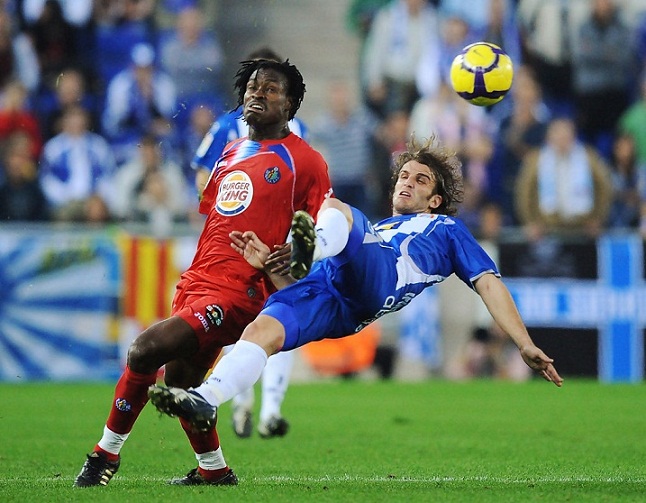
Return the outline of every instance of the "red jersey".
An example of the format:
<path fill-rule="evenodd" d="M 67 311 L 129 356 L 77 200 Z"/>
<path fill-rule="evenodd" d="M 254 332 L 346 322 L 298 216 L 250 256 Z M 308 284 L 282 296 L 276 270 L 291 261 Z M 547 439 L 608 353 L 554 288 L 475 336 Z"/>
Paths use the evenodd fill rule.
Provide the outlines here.
<path fill-rule="evenodd" d="M 284 243 L 289 233 L 293 212 L 303 210 L 315 216 L 323 200 L 332 193 L 326 162 L 321 155 L 295 134 L 291 133 L 283 139 L 255 141 L 242 138 L 229 143 L 214 168 L 204 190 L 199 210 L 207 216 L 192 264 L 181 277 L 180 285 L 188 294 L 208 294 L 211 290 L 220 288 L 225 284 L 229 288 L 250 293 L 254 297 L 265 297 L 276 290 L 264 273 L 253 268 L 230 245 L 229 233 L 234 230 L 243 231 L 252 230 L 270 247 Z"/>

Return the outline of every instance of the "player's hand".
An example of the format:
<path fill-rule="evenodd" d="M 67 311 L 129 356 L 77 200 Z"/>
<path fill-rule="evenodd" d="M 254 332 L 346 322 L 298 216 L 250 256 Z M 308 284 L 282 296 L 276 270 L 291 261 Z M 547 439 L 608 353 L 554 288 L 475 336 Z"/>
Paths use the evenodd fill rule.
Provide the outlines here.
<path fill-rule="evenodd" d="M 289 274 L 290 269 L 291 251 L 291 243 L 287 243 L 280 245 L 276 245 L 273 252 L 270 254 L 265 262 L 265 267 L 269 272 L 283 276 Z"/>
<path fill-rule="evenodd" d="M 247 262 L 255 268 L 260 270 L 264 269 L 266 260 L 270 253 L 270 249 L 265 243 L 261 241 L 253 231 L 232 231 L 229 235 L 231 242 L 231 247 L 244 257 Z"/>
<path fill-rule="evenodd" d="M 527 365 L 538 372 L 546 381 L 552 382 L 557 386 L 561 388 L 563 381 L 553 365 L 553 359 L 549 358 L 542 350 L 535 346 L 531 345 L 532 346 L 526 346 L 520 349 L 521 356 Z"/>

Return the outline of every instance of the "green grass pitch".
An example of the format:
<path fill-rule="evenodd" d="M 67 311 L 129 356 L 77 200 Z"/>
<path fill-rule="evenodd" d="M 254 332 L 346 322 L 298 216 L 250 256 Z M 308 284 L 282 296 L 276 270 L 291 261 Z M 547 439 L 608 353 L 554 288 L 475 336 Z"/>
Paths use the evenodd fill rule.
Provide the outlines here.
<path fill-rule="evenodd" d="M 127 501 L 141 503 L 165 501 L 198 502 L 428 502 L 581 502 L 646 501 L 646 385 L 605 385 L 590 381 L 569 379 L 561 389 L 539 380 L 521 384 L 486 380 L 460 383 L 435 380 L 421 383 L 338 381 L 291 385 L 282 411 L 291 423 L 291 432 L 283 439 L 235 438 L 229 425 L 230 406 L 222 406 L 219 430 L 226 459 L 240 477 L 239 487 L 170 487 L 165 481 L 187 472 L 197 464 L 176 419 L 160 416 L 148 405 L 122 451 L 122 467 L 107 488 L 72 488 L 72 484 L 86 456 L 101 434 L 114 385 L 108 383 L 24 384 L 0 384 L 0 502 Z"/>

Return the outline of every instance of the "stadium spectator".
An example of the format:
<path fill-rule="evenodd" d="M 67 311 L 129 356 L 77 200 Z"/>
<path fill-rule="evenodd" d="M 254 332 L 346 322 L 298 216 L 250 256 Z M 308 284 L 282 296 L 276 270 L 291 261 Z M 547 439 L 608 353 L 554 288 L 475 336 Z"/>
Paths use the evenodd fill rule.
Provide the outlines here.
<path fill-rule="evenodd" d="M 222 14 L 222 7 L 219 2 L 215 2 L 211 0 L 157 0 L 155 5 L 154 14 L 154 21 L 157 28 L 163 32 L 172 29 L 176 23 L 176 19 L 180 12 L 186 8 L 199 8 L 202 14 L 202 19 L 205 26 L 215 26 L 219 18 Z"/>
<path fill-rule="evenodd" d="M 513 0 L 489 0 L 489 7 L 488 16 L 483 29 L 478 32 L 477 39 L 486 41 L 497 45 L 502 48 L 508 54 L 511 59 L 515 69 L 519 68 L 523 65 L 522 48 L 520 29 L 516 14 L 516 7 Z M 493 106 L 487 108 L 487 113 L 494 123 L 498 126 L 504 117 L 506 117 L 511 111 L 512 100 L 505 99 Z"/>
<path fill-rule="evenodd" d="M 635 229 L 639 225 L 641 209 L 641 202 L 639 174 L 640 170 L 646 169 L 646 167 L 640 167 L 637 162 L 634 140 L 631 136 L 624 134 L 617 136 L 614 141 L 610 165 L 614 190 L 614 194 L 607 224 L 611 228 Z"/>
<path fill-rule="evenodd" d="M 25 33 L 15 33 L 11 17 L 8 12 L 0 9 L 0 88 L 4 87 L 9 81 L 18 80 L 31 94 L 39 88 L 41 73 L 39 61 L 31 39 Z"/>
<path fill-rule="evenodd" d="M 350 32 L 354 33 L 358 38 L 360 44 L 358 52 L 358 72 L 361 100 L 364 104 L 368 104 L 368 87 L 365 74 L 362 70 L 364 65 L 365 47 L 366 41 L 375 18 L 380 9 L 392 0 L 352 0 L 346 13 L 346 25 Z"/>
<path fill-rule="evenodd" d="M 28 107 L 28 96 L 27 91 L 23 85 L 17 81 L 11 81 L 2 90 L 0 98 L 0 142 L 5 140 L 17 132 L 24 132 L 29 139 L 30 145 L 30 152 L 32 159 L 36 159 L 40 156 L 43 145 L 39 124 L 37 118 Z"/>
<path fill-rule="evenodd" d="M 438 93 L 433 96 L 426 96 L 421 98 L 415 104 L 411 114 L 409 131 L 420 137 L 429 137 L 434 133 L 438 138 L 447 147 L 462 155 L 469 140 L 490 134 L 492 129 L 484 107 L 473 106 L 452 90 L 448 83 L 442 83 Z"/>
<path fill-rule="evenodd" d="M 541 90 L 530 68 L 526 66 L 521 66 L 515 70 L 514 83 L 509 94 L 505 99 L 511 101 L 511 113 L 502 120 L 495 138 L 494 152 L 488 175 L 488 198 L 500 205 L 503 212 L 505 225 L 518 225 L 514 209 L 515 187 L 516 180 L 525 155 L 533 148 L 538 148 L 543 144 L 550 114 L 549 110 L 543 100 Z"/>
<path fill-rule="evenodd" d="M 101 55 L 94 61 L 98 84 L 102 95 L 106 87 L 119 72 L 125 70 L 128 66 L 133 48 L 139 43 L 154 45 L 156 41 L 156 29 L 153 18 L 155 0 L 95 0 L 94 17 L 94 45 L 96 49 L 96 53 Z"/>
<path fill-rule="evenodd" d="M 31 141 L 25 133 L 15 132 L 7 139 L 3 150 L 2 169 L 2 176 L 0 176 L 0 222 L 31 221 L 44 221 L 49 219 L 48 203 L 40 186 L 37 173 L 37 166 L 31 152 Z"/>
<path fill-rule="evenodd" d="M 298 68 L 286 62 L 258 60 L 242 63 L 236 76 L 235 87 L 249 130 L 249 136 L 231 144 L 223 156 L 202 195 L 200 210 L 207 216 L 192 264 L 183 274 L 178 284 L 170 317 L 147 328 L 134 341 L 130 347 L 125 371 L 116 386 L 103 436 L 87 459 L 73 485 L 80 487 L 106 485 L 120 466 L 120 452 L 147 400 L 147 388 L 156 382 L 159 369 L 165 365 L 165 380 L 168 385 L 187 387 L 198 385 L 214 363 L 222 348 L 238 340 L 244 327 L 258 314 L 265 300 L 274 288 L 262 272 L 255 270 L 230 247 L 229 232 L 240 226 L 254 228 L 273 247 L 283 250 L 293 211 L 301 209 L 313 212 L 332 191 L 324 158 L 290 131 L 287 123 L 298 110 L 304 96 L 305 86 Z M 179 485 L 236 485 L 238 479 L 225 462 L 216 429 L 201 433 L 183 420 L 182 425 L 196 454 L 199 465 L 184 477 L 170 482 Z"/>
<path fill-rule="evenodd" d="M 518 19 L 521 29 L 521 35 L 527 58 L 525 62 L 533 69 L 543 93 L 544 98 L 552 113 L 559 115 L 572 114 L 574 106 L 574 95 L 572 83 L 572 44 L 577 35 L 580 24 L 590 10 L 589 0 L 520 0 L 518 6 Z"/>
<path fill-rule="evenodd" d="M 135 154 L 138 142 L 144 134 L 152 133 L 160 140 L 175 142 L 175 130 L 172 126 L 172 118 L 177 106 L 175 85 L 171 78 L 156 66 L 154 49 L 149 44 L 137 44 L 132 50 L 130 67 L 117 74 L 109 84 L 102 118 L 103 130 L 115 153 L 115 157 L 118 164 L 125 162 Z"/>
<path fill-rule="evenodd" d="M 377 200 L 375 211 L 377 218 L 383 218 L 390 213 L 390 199 L 389 189 L 392 176 L 392 165 L 393 161 L 406 147 L 406 143 L 410 136 L 410 114 L 404 111 L 390 113 L 383 121 L 377 132 L 376 140 L 374 146 L 374 160 L 375 164 L 374 171 L 377 175 L 378 185 L 378 191 L 374 196 Z"/>
<path fill-rule="evenodd" d="M 483 303 L 478 303 L 473 307 L 474 317 L 474 325 L 469 338 L 454 358 L 447 362 L 445 374 L 449 379 L 468 379 L 484 377 L 520 381 L 528 380 L 531 376 L 531 369 L 524 364 L 523 360 L 513 343 L 493 320 Z M 494 261 L 498 264 L 498 243 L 503 230 L 503 212 L 499 205 L 490 201 L 484 201 L 479 212 L 479 220 L 473 232 L 478 242 Z"/>
<path fill-rule="evenodd" d="M 525 363 L 548 381 L 561 387 L 562 381 L 551 360 L 532 341 L 509 292 L 499 276 L 496 265 L 461 222 L 453 216 L 461 196 L 460 167 L 457 159 L 429 142 L 423 146 L 411 142 L 408 149 L 396 162 L 396 179 L 392 199 L 392 217 L 373 226 L 361 212 L 335 199 L 326 199 L 318 213 L 316 227 L 311 217 L 303 212 L 296 212 L 292 225 L 291 277 L 277 272 L 275 262 L 269 259 L 271 249 L 252 231 L 230 233 L 233 245 L 250 264 L 269 273 L 279 291 L 271 295 L 258 317 L 248 326 L 232 351 L 221 359 L 203 384 L 192 390 L 151 386 L 148 395 L 160 412 L 181 417 L 197 428 L 212 428 L 217 418 L 217 407 L 254 383 L 259 377 L 269 355 L 293 349 L 315 340 L 340 338 L 352 334 L 385 314 L 401 309 L 424 290 L 454 274 L 480 295 L 494 320 L 516 345 Z M 295 283 L 293 278 L 305 278 Z"/>
<path fill-rule="evenodd" d="M 382 119 L 395 112 L 410 113 L 413 105 L 419 97 L 416 85 L 416 71 L 425 48 L 430 44 L 435 44 L 438 22 L 434 7 L 425 0 L 395 0 L 379 9 L 365 44 L 364 63 L 361 71 L 366 73 L 361 77 L 367 84 L 368 104 Z"/>
<path fill-rule="evenodd" d="M 205 30 L 202 10 L 196 6 L 188 6 L 180 11 L 177 17 L 175 29 L 160 42 L 160 67 L 169 74 L 176 86 L 178 100 L 181 104 L 181 108 L 176 118 L 182 131 L 187 124 L 193 107 L 199 103 L 210 103 L 215 110 L 221 110 L 224 101 L 221 84 L 222 78 L 221 74 L 224 61 L 224 55 L 220 44 L 214 32 Z"/>
<path fill-rule="evenodd" d="M 88 112 L 79 105 L 72 105 L 67 108 L 62 120 L 62 132 L 46 142 L 41 160 L 40 171 L 41 184 L 52 209 L 54 219 L 66 221 L 96 221 L 97 215 L 102 215 L 98 221 L 108 219 L 107 211 L 93 211 L 100 208 L 102 201 L 104 209 L 110 207 L 114 192 L 113 181 L 115 162 L 109 145 L 103 137 L 88 130 L 89 121 Z M 93 209 L 92 213 L 88 213 L 87 209 Z"/>
<path fill-rule="evenodd" d="M 519 221 L 525 227 L 530 238 L 537 239 L 548 233 L 571 231 L 577 231 L 596 236 L 602 231 L 606 222 L 612 198 L 612 181 L 610 172 L 595 149 L 585 145 L 577 139 L 576 126 L 571 118 L 556 118 L 549 123 L 545 142 L 541 147 L 526 155 L 516 182 L 516 195 L 515 202 Z"/>
<path fill-rule="evenodd" d="M 62 70 L 78 63 L 78 56 L 74 30 L 73 26 L 68 22 L 64 15 L 63 7 L 58 0 L 46 0 L 39 10 L 34 9 L 29 11 L 31 17 L 27 18 L 27 32 L 33 41 L 44 83 L 48 84 L 55 80 Z M 23 9 L 31 6 L 23 5 Z"/>
<path fill-rule="evenodd" d="M 52 11 L 60 9 L 62 18 L 67 26 L 64 28 L 66 34 L 71 34 L 71 40 L 73 45 L 74 65 L 83 71 L 84 76 L 89 79 L 94 76 L 95 59 L 93 12 L 95 4 L 94 0 L 56 0 L 59 6 L 50 6 L 51 0 L 20 0 L 15 7 L 18 11 L 17 13 L 23 22 L 23 29 L 29 32 L 36 30 L 39 37 L 56 38 L 52 21 Z"/>
<path fill-rule="evenodd" d="M 378 118 L 363 104 L 357 105 L 353 100 L 348 81 L 333 81 L 328 86 L 328 101 L 324 111 L 314 121 L 310 130 L 312 142 L 320 147 L 328 162 L 331 180 L 337 197 L 360 209 L 368 215 L 374 215 L 374 196 L 378 189 L 376 176 L 374 172 L 373 147 L 376 132 L 380 125 Z"/>
<path fill-rule="evenodd" d="M 482 3 L 489 3 L 485 19 L 485 23 L 481 26 L 472 24 L 474 30 L 479 33 L 478 40 L 483 40 L 495 44 L 504 49 L 511 59 L 514 65 L 519 66 L 522 64 L 522 53 L 520 29 L 516 14 L 516 8 L 513 0 L 491 0 Z M 460 3 L 471 8 L 473 4 L 467 4 L 461 1 Z"/>
<path fill-rule="evenodd" d="M 188 212 L 188 190 L 180 166 L 171 160 L 164 158 L 161 147 L 153 136 L 149 135 L 142 138 L 135 157 L 118 168 L 114 180 L 114 196 L 113 205 L 115 216 L 123 220 L 133 222 L 144 222 L 148 224 L 153 234 L 160 237 L 168 237 L 175 222 L 186 221 Z"/>
<path fill-rule="evenodd" d="M 62 71 L 57 78 L 52 88 L 41 91 L 35 110 L 38 114 L 43 139 L 48 140 L 62 131 L 61 119 L 66 109 L 72 105 L 81 105 L 88 112 L 90 119 L 90 130 L 98 131 L 97 99 L 93 94 L 88 92 L 86 80 L 84 74 L 75 68 L 69 68 Z"/>
<path fill-rule="evenodd" d="M 439 37 L 430 36 L 424 47 L 423 52 L 416 69 L 416 83 L 417 89 L 422 98 L 436 98 L 441 91 L 441 85 L 450 83 L 450 67 L 456 55 L 467 45 L 477 40 L 476 35 L 465 19 L 458 14 L 447 12 L 440 22 Z"/>
<path fill-rule="evenodd" d="M 461 19 L 473 30 L 481 32 L 485 29 L 489 15 L 493 9 L 493 0 L 481 0 L 475 3 L 469 2 L 465 2 L 462 0 L 438 0 L 436 3 L 438 4 L 437 11 L 441 18 L 446 19 L 456 16 Z M 486 39 L 481 39 L 494 43 L 493 41 Z"/>
<path fill-rule="evenodd" d="M 364 42 L 369 33 L 375 18 L 381 8 L 389 3 L 392 0 L 352 0 L 346 13 L 346 24 L 351 31 L 357 34 L 362 41 Z"/>
<path fill-rule="evenodd" d="M 76 0 L 72 1 L 60 0 L 21 0 L 20 5 L 21 13 L 27 25 L 36 23 L 41 20 L 43 15 L 51 17 L 51 13 L 47 13 L 47 9 L 51 8 L 48 4 L 55 3 L 59 4 L 57 8 L 60 9 L 60 14 L 63 19 L 72 26 L 77 27 L 84 26 L 90 22 L 92 16 L 93 4 L 93 0 Z"/>
<path fill-rule="evenodd" d="M 486 200 L 489 184 L 488 176 L 493 152 L 493 141 L 487 134 L 481 134 L 467 140 L 461 156 L 464 191 L 464 199 L 459 211 L 462 219 L 467 227 L 473 234 L 480 227 L 482 207 Z"/>
<path fill-rule="evenodd" d="M 594 145 L 607 160 L 611 157 L 613 137 L 618 119 L 628 106 L 632 89 L 631 85 L 635 78 L 634 70 L 637 60 L 633 42 L 633 34 L 621 18 L 619 10 L 614 0 L 593 0 L 591 13 L 582 24 L 572 46 L 573 54 L 573 85 L 577 128 L 583 140 Z"/>
<path fill-rule="evenodd" d="M 623 113 L 618 122 L 618 129 L 620 133 L 629 135 L 634 139 L 638 163 L 643 167 L 646 166 L 646 68 L 645 68 L 640 80 L 640 98 L 630 105 L 628 109 Z M 646 171 L 643 171 L 645 186 L 646 188 Z"/>

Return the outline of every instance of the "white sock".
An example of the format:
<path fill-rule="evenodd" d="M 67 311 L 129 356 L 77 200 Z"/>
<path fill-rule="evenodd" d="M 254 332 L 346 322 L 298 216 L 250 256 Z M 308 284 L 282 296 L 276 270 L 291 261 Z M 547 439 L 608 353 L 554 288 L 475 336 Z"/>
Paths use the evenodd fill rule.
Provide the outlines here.
<path fill-rule="evenodd" d="M 119 454 L 125 442 L 129 435 L 129 433 L 123 434 L 119 434 L 112 431 L 106 426 L 104 426 L 103 436 L 98 443 L 98 446 L 102 449 L 112 454 Z"/>
<path fill-rule="evenodd" d="M 212 451 L 200 454 L 196 453 L 195 456 L 198 461 L 199 467 L 206 470 L 214 470 L 228 467 L 222 453 L 221 446 L 216 451 Z"/>
<path fill-rule="evenodd" d="M 266 421 L 273 416 L 281 417 L 281 406 L 289 383 L 289 379 L 293 364 L 294 358 L 294 351 L 286 351 L 277 353 L 269 357 L 262 375 L 262 400 L 260 414 L 260 421 Z"/>
<path fill-rule="evenodd" d="M 316 242 L 313 257 L 315 261 L 328 257 L 337 255 L 343 251 L 349 239 L 349 231 L 348 222 L 344 214 L 339 210 L 335 208 L 327 208 L 318 213 L 316 227 Z"/>
<path fill-rule="evenodd" d="M 212 405 L 217 407 L 229 400 L 239 393 L 253 386 L 260 377 L 267 361 L 267 354 L 258 344 L 240 339 L 231 352 L 222 357 L 205 382 L 194 390 L 198 393 Z"/>

